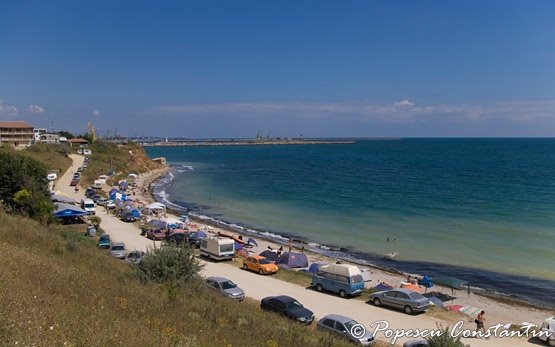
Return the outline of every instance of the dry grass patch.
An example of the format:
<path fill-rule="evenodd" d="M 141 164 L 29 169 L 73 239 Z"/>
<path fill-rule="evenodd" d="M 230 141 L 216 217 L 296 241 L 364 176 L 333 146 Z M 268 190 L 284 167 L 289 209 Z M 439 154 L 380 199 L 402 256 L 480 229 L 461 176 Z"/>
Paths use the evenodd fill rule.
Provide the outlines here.
<path fill-rule="evenodd" d="M 344 342 L 259 309 L 257 302 L 248 299 L 241 303 L 230 300 L 207 290 L 202 282 L 194 281 L 182 288 L 166 284 L 141 283 L 135 276 L 131 266 L 119 260 L 111 258 L 103 251 L 96 249 L 94 240 L 78 232 L 58 226 L 46 227 L 32 221 L 0 212 L 0 310 L 0 333 L 2 344 L 37 345 L 126 345 L 151 346 L 165 345 L 208 346 L 220 345 L 231 346 L 342 346 Z"/>

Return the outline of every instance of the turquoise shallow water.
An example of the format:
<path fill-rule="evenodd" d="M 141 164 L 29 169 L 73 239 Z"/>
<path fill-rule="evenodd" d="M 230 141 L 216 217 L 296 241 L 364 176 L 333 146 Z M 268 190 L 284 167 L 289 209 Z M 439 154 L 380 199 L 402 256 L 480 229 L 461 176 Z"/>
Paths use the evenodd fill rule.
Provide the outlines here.
<path fill-rule="evenodd" d="M 147 147 L 150 156 L 164 156 L 173 167 L 174 180 L 164 189 L 171 202 L 194 208 L 214 217 L 282 234 L 295 235 L 317 243 L 338 246 L 378 261 L 386 252 L 399 252 L 392 267 L 454 273 L 453 268 L 466 269 L 456 273 L 478 282 L 515 281 L 532 291 L 555 280 L 555 139 L 404 139 L 400 141 L 360 141 L 352 145 L 181 147 Z M 447 269 L 438 264 L 451 265 Z"/>

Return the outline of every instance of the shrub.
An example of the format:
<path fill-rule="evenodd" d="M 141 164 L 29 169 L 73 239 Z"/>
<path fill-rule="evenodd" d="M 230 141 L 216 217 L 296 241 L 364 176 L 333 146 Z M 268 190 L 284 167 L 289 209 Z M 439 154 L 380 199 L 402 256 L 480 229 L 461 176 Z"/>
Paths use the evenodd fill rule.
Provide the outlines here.
<path fill-rule="evenodd" d="M 11 211 L 21 213 L 36 219 L 46 220 L 50 220 L 53 207 L 47 187 L 47 182 L 46 178 L 47 170 L 44 165 L 33 159 L 13 152 L 5 151 L 0 152 L 0 199 L 7 208 Z"/>
<path fill-rule="evenodd" d="M 189 247 L 174 247 L 169 246 L 156 248 L 147 253 L 137 267 L 136 273 L 140 280 L 144 282 L 151 281 L 158 283 L 162 283 L 169 282 L 178 286 L 196 279 L 201 268 L 198 260 L 195 256 L 194 251 Z"/>
<path fill-rule="evenodd" d="M 461 340 L 460 336 L 457 338 L 452 337 L 449 328 L 444 328 L 442 334 L 438 336 L 434 336 L 427 339 L 428 343 L 430 347 L 466 347 L 464 343 Z"/>

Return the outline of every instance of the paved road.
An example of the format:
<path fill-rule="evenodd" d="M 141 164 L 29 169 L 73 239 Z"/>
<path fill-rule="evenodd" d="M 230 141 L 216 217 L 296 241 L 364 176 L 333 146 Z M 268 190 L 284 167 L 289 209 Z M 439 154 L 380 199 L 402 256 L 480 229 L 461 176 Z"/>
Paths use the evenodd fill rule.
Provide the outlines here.
<path fill-rule="evenodd" d="M 457 322 L 447 322 L 436 319 L 425 314 L 415 315 L 407 315 L 397 311 L 376 307 L 354 299 L 344 299 L 334 295 L 322 293 L 267 276 L 263 276 L 242 270 L 238 267 L 227 262 L 202 262 L 205 266 L 203 270 L 203 276 L 224 276 L 232 280 L 245 290 L 246 295 L 256 300 L 272 295 L 288 295 L 294 297 L 315 313 L 316 318 L 320 318 L 329 313 L 336 313 L 352 317 L 369 328 L 371 324 L 377 321 L 388 321 L 391 329 L 437 329 L 438 324 L 452 327 Z M 123 222 L 114 216 L 106 213 L 103 207 L 97 208 L 97 213 L 102 219 L 101 227 L 109 234 L 114 241 L 123 241 L 128 249 L 146 250 L 154 245 L 153 241 L 147 239 L 140 235 L 140 231 L 135 225 Z M 467 344 L 477 347 L 485 346 L 498 347 L 507 347 L 534 346 L 525 339 L 509 338 L 492 338 L 487 340 L 472 338 L 462 340 Z M 67 172 L 57 182 L 57 188 L 78 201 L 83 197 L 83 190 L 76 194 L 69 185 L 72 175 L 83 162 L 83 156 L 71 155 L 73 164 Z M 465 321 L 463 329 L 475 329 L 474 323 Z M 377 338 L 389 341 L 383 334 L 379 334 Z M 398 340 L 405 341 L 406 337 Z"/>

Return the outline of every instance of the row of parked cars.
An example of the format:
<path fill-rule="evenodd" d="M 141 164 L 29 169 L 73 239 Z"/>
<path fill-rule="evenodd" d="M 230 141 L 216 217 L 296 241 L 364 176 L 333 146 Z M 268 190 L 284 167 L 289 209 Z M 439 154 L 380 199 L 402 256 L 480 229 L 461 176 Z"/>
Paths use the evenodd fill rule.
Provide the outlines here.
<path fill-rule="evenodd" d="M 81 173 L 87 168 L 89 162 L 89 158 L 87 157 L 85 157 L 82 166 L 77 169 L 77 172 L 74 173 L 72 179 L 70 183 L 70 186 L 74 186 L 76 187 L 79 183 L 81 177 Z"/>
<path fill-rule="evenodd" d="M 128 252 L 127 251 L 123 242 L 115 242 L 111 241 L 109 234 L 102 234 L 99 239 L 97 246 L 102 249 L 108 249 L 111 256 L 124 260 L 130 263 L 137 264 L 141 262 L 145 252 L 136 250 Z"/>

